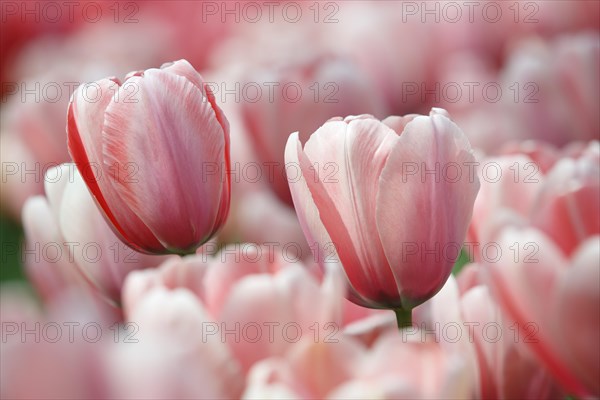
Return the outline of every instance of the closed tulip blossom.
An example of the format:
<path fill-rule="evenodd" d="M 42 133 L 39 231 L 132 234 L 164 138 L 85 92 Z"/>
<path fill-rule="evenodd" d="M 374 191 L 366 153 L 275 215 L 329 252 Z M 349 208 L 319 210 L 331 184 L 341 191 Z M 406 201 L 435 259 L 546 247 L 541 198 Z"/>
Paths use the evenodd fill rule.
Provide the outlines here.
<path fill-rule="evenodd" d="M 130 73 L 122 84 L 117 78 L 109 78 L 78 87 L 69 104 L 67 129 L 69 150 L 89 189 L 114 231 L 123 241 L 136 250 L 153 254 L 174 253 L 191 253 L 212 237 L 225 221 L 229 209 L 230 193 L 229 162 L 229 126 L 211 91 L 198 73 L 187 61 L 181 60 L 160 68 Z"/>
<path fill-rule="evenodd" d="M 410 324 L 411 310 L 437 293 L 447 280 L 462 245 L 471 216 L 474 201 L 479 188 L 479 181 L 472 169 L 475 163 L 470 144 L 461 129 L 449 119 L 444 109 L 433 109 L 429 116 L 413 115 L 389 117 L 382 122 L 368 115 L 331 119 L 315 132 L 303 146 L 296 133 L 291 135 L 286 146 L 286 163 L 298 166 L 298 175 L 288 174 L 293 200 L 307 239 L 322 264 L 338 257 L 347 277 L 349 298 L 357 304 L 372 308 L 391 308 L 397 313 L 399 327 Z"/>

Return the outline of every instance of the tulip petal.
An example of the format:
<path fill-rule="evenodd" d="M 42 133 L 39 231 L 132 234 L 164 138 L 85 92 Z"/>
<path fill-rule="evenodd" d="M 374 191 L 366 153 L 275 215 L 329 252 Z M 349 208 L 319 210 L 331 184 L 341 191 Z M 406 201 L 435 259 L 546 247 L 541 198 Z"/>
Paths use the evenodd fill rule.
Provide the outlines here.
<path fill-rule="evenodd" d="M 308 163 L 302 149 L 298 136 L 298 132 L 291 134 L 286 145 L 285 158 L 286 165 L 295 167 L 299 170 L 296 176 L 288 175 L 291 193 L 301 227 L 318 263 L 322 266 L 335 264 L 334 268 L 339 269 L 348 278 L 347 268 L 339 268 L 339 262 L 333 262 L 338 256 L 336 249 L 340 248 L 340 236 L 347 240 L 347 232 L 342 231 L 336 236 L 338 241 L 334 243 L 322 221 L 321 212 L 316 205 L 306 180 L 311 170 L 305 170 L 303 166 Z M 361 295 L 359 290 L 353 286 L 353 281 L 347 278 L 350 299 L 356 303 L 368 307 L 375 307 L 374 303 Z M 353 252 L 353 246 L 343 246 L 345 252 Z M 336 212 L 334 208 L 328 208 L 324 207 L 323 210 L 329 212 Z M 315 179 L 311 175 L 308 179 Z"/>
<path fill-rule="evenodd" d="M 600 201 L 600 170 L 599 163 L 583 158 L 576 160 L 567 158 L 558 162 L 547 175 L 544 188 L 539 194 L 537 201 L 532 211 L 532 219 L 533 225 L 545 231 L 561 248 L 566 254 L 571 254 L 579 244 L 587 238 L 600 233 L 600 211 L 598 205 Z"/>
<path fill-rule="evenodd" d="M 48 170 L 46 173 L 44 183 L 44 190 L 53 214 L 58 219 L 58 212 L 66 188 L 74 171 L 71 171 L 75 168 L 75 164 L 62 164 Z"/>
<path fill-rule="evenodd" d="M 224 156 L 224 167 L 225 171 L 230 171 L 230 150 L 229 123 L 222 110 L 216 103 L 215 97 L 212 91 L 208 85 L 205 85 L 204 89 L 208 100 L 214 110 L 217 120 L 223 128 L 225 145 Z M 231 181 L 230 174 L 222 171 L 223 181 L 223 190 L 221 196 L 221 201 L 218 213 L 215 222 L 215 226 L 211 234 L 211 237 L 225 222 L 229 213 L 231 190 Z"/>
<path fill-rule="evenodd" d="M 395 133 L 374 119 L 352 120 L 348 126 L 346 145 L 349 186 L 351 193 L 351 203 L 354 219 L 345 223 L 354 229 L 353 238 L 362 264 L 371 268 L 370 274 L 389 297 L 396 298 L 400 290 L 400 284 L 386 259 L 377 229 L 376 220 L 376 195 L 378 188 L 378 179 L 393 146 L 399 138 Z"/>
<path fill-rule="evenodd" d="M 405 126 L 414 119 L 421 115 L 417 114 L 410 114 L 403 116 L 390 116 L 381 121 L 381 122 L 389 127 L 396 132 L 397 135 L 401 135 L 404 130 Z"/>
<path fill-rule="evenodd" d="M 298 138 L 299 134 L 297 132 L 290 134 L 285 150 L 285 161 L 291 171 L 296 169 L 296 173 L 290 172 L 288 179 L 291 193 L 300 224 L 309 245 L 310 246 L 319 246 L 318 250 L 314 251 L 315 255 L 315 261 L 322 265 L 325 263 L 325 252 L 323 248 L 323 244 L 331 243 L 331 239 L 319 217 L 319 211 L 315 204 L 309 189 L 306 183 L 305 177 L 301 171 L 299 158 L 302 154 L 302 146 Z"/>
<path fill-rule="evenodd" d="M 578 249 L 574 256 L 571 267 L 564 274 L 553 309 L 557 311 L 558 318 L 552 318 L 556 329 L 560 334 L 555 345 L 558 349 L 564 349 L 563 358 L 569 360 L 572 371 L 596 394 L 600 393 L 600 383 L 597 379 L 600 373 L 600 345 L 598 340 L 598 333 L 600 329 L 600 315 L 599 311 L 600 297 L 600 270 L 598 263 L 600 256 L 600 237 L 596 236 L 584 242 Z M 573 335 L 572 327 L 576 327 L 578 335 Z M 569 342 L 568 346 L 560 345 Z"/>
<path fill-rule="evenodd" d="M 212 175 L 208 171 L 217 170 L 223 172 L 223 154 L 225 150 L 224 132 L 210 104 L 189 80 L 171 73 L 156 69 L 146 71 L 143 77 L 133 77 L 129 81 L 138 88 L 137 102 L 113 102 L 107 108 L 103 133 L 104 137 L 104 156 L 107 162 L 119 165 L 119 176 L 114 177 L 114 186 L 119 196 L 125 200 L 132 210 L 148 227 L 165 247 L 173 251 L 188 252 L 209 238 L 214 228 L 223 189 L 223 177 L 218 172 Z M 136 174 L 130 179 L 125 179 L 132 165 Z M 144 118 L 130 118 L 133 114 Z"/>
<path fill-rule="evenodd" d="M 454 123 L 440 113 L 432 113 L 429 117 L 418 117 L 409 122 L 393 149 L 382 172 L 377 197 L 377 225 L 388 263 L 395 269 L 400 282 L 411 282 L 410 286 L 403 287 L 402 299 L 404 304 L 410 308 L 424 301 L 436 293 L 448 277 L 455 260 L 448 257 L 442 250 L 451 245 L 460 251 L 471 216 L 472 208 L 479 186 L 478 178 L 469 174 L 465 163 L 475 162 L 470 146 L 464 134 Z M 421 172 L 438 168 L 438 173 L 423 176 L 419 173 L 409 176 L 407 172 L 409 165 Z M 409 246 L 418 248 L 416 258 L 407 255 Z M 441 172 L 449 165 L 457 166 L 448 172 L 449 179 Z"/>
<path fill-rule="evenodd" d="M 398 285 L 387 263 L 375 230 L 369 231 L 369 227 L 375 225 L 374 213 L 367 209 L 375 207 L 376 179 L 384 165 L 392 143 L 398 137 L 393 131 L 375 119 L 364 117 L 351 117 L 343 121 L 330 121 L 314 133 L 306 144 L 304 160 L 300 156 L 300 161 L 303 173 L 313 174 L 306 182 L 321 213 L 321 219 L 336 247 L 345 249 L 339 254 L 351 284 L 362 295 L 371 299 L 376 299 L 381 304 L 398 297 Z M 371 293 L 374 286 L 380 288 L 377 293 Z M 401 305 L 389 303 L 393 308 Z M 377 286 L 368 282 L 378 282 Z M 334 167 L 333 173 L 328 173 Z"/>
<path fill-rule="evenodd" d="M 262 327 L 273 321 L 277 321 L 283 324 L 294 321 L 292 298 L 289 294 L 282 291 L 271 276 L 264 274 L 253 274 L 242 279 L 233 286 L 218 318 L 222 322 L 221 329 L 227 329 L 231 331 L 238 325 L 237 332 L 241 333 L 239 327 L 250 326 L 256 324 Z M 227 341 L 231 349 L 245 371 L 249 370 L 251 366 L 261 359 L 275 355 L 282 355 L 288 347 L 284 337 L 279 335 L 274 339 L 269 339 L 268 335 L 263 334 L 254 339 L 253 335 L 250 341 L 245 337 Z M 247 334 L 254 335 L 254 331 Z"/>
<path fill-rule="evenodd" d="M 571 370 L 560 357 L 563 345 L 552 328 L 547 322 L 548 306 L 547 302 L 541 300 L 546 294 L 555 292 L 560 284 L 560 275 L 568 271 L 568 262 L 558 247 L 541 232 L 530 227 L 523 230 L 507 227 L 498 235 L 497 242 L 501 250 L 498 262 L 487 265 L 483 270 L 488 284 L 502 309 L 515 322 L 520 334 L 527 339 L 529 347 L 568 391 L 583 397 L 588 393 Z M 526 250 L 525 254 L 521 253 L 515 261 L 515 245 Z M 534 244 L 534 252 L 524 246 Z M 526 328 L 530 326 L 536 327 L 533 333 Z"/>
<path fill-rule="evenodd" d="M 60 233 L 55 217 L 47 200 L 42 196 L 33 196 L 28 199 L 24 205 L 22 215 L 22 219 L 27 239 L 27 248 L 37 249 L 31 254 L 26 254 L 24 258 L 25 267 L 29 278 L 43 298 L 48 300 L 59 296 L 67 290 L 70 286 L 83 283 L 78 273 L 76 267 L 69 261 L 69 257 L 65 254 L 66 250 L 62 245 L 64 241 Z M 57 250 L 56 254 L 46 251 L 41 258 L 39 252 L 40 247 L 46 249 L 47 245 L 52 251 Z"/>
<path fill-rule="evenodd" d="M 127 319 L 139 327 L 139 342 L 132 346 L 125 344 L 114 353 L 110 368 L 112 381 L 115 385 L 117 398 L 162 398 L 195 399 L 201 398 L 222 399 L 239 398 L 243 380 L 239 368 L 228 347 L 218 335 L 207 334 L 207 326 L 220 326 L 210 316 L 200 301 L 189 291 L 179 288 L 169 291 L 159 287 L 150 290 L 131 311 Z M 133 368 L 137 372 L 133 375 L 128 372 Z"/>
<path fill-rule="evenodd" d="M 73 160 L 76 164 L 87 186 L 115 232 L 121 239 L 135 249 L 141 251 L 152 250 L 159 253 L 164 251 L 163 247 L 144 224 L 130 209 L 114 190 L 110 174 L 115 166 L 105 163 L 102 151 L 103 144 L 102 135 L 102 128 L 104 121 L 104 113 L 114 95 L 119 89 L 118 84 L 108 78 L 96 82 L 100 99 L 92 96 L 89 88 L 84 85 L 79 87 L 73 96 L 69 105 L 67 127 L 69 151 Z M 139 244 L 144 243 L 144 250 Z"/>
<path fill-rule="evenodd" d="M 161 70 L 172 73 L 176 75 L 181 76 L 187 79 L 192 83 L 205 95 L 204 83 L 201 76 L 193 67 L 187 60 L 182 59 L 161 67 Z"/>

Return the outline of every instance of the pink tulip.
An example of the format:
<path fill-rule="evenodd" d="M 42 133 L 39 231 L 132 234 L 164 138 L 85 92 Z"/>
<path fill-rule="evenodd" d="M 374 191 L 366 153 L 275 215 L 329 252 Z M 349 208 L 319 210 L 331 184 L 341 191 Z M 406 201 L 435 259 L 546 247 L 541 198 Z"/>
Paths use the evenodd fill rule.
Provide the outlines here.
<path fill-rule="evenodd" d="M 561 397 L 561 389 L 542 364 L 534 358 L 527 349 L 521 333 L 515 332 L 516 326 L 503 316 L 498 306 L 490 294 L 487 287 L 481 283 L 481 277 L 468 288 L 461 288 L 461 275 L 466 274 L 479 276 L 485 267 L 472 263 L 461 271 L 457 280 L 451 277 L 437 295 L 427 302 L 415 309 L 414 327 L 403 333 L 407 337 L 423 341 L 434 341 L 440 344 L 448 354 L 454 354 L 461 359 L 473 380 L 468 386 L 474 389 L 469 397 L 486 399 L 503 398 L 536 398 L 541 399 Z"/>
<path fill-rule="evenodd" d="M 45 180 L 46 196 L 34 196 L 26 202 L 23 213 L 23 222 L 27 239 L 23 260 L 32 283 L 45 300 L 54 298 L 74 287 L 82 288 L 82 292 L 95 288 L 89 295 L 97 299 L 104 297 L 114 303 L 120 302 L 121 288 L 127 274 L 133 270 L 153 267 L 166 260 L 166 256 L 154 256 L 138 253 L 124 245 L 115 235 L 101 215 L 74 164 L 64 164 L 48 171 Z"/>
<path fill-rule="evenodd" d="M 560 151 L 546 142 L 531 140 L 526 140 L 524 141 L 510 141 L 502 146 L 500 153 L 503 155 L 524 155 L 530 158 L 539 168 L 542 173 L 545 174 L 549 171 L 561 155 L 565 155 L 564 150 Z M 570 147 L 580 151 L 580 148 L 585 148 L 585 142 L 574 142 Z"/>
<path fill-rule="evenodd" d="M 153 288 L 127 316 L 126 324 L 117 325 L 77 291 L 64 292 L 64 296 L 46 303 L 43 313 L 35 307 L 34 299 L 12 288 L 3 285 L 1 295 L 2 350 L 0 362 L 0 397 L 14 399 L 138 399 L 159 399 L 238 398 L 244 382 L 238 363 L 232 356 L 226 344 L 221 342 L 219 336 L 204 336 L 203 331 L 212 320 L 198 300 L 189 292 L 183 289 L 168 291 L 162 288 Z"/>
<path fill-rule="evenodd" d="M 134 249 L 151 253 L 190 253 L 215 234 L 225 220 L 228 212 L 230 187 L 229 176 L 229 129 L 227 120 L 215 102 L 214 96 L 201 77 L 186 60 L 181 60 L 160 68 L 131 73 L 122 85 L 115 77 L 94 82 L 98 91 L 93 95 L 80 87 L 74 94 L 69 106 L 67 131 L 69 150 L 91 192 L 116 234 Z M 94 102 L 89 97 L 98 95 Z"/>
<path fill-rule="evenodd" d="M 488 278 L 487 282 L 505 315 L 513 320 L 521 338 L 564 388 L 567 392 L 579 397 L 600 395 L 600 386 L 597 379 L 600 373 L 600 347 L 597 339 L 600 326 L 600 291 L 598 262 L 599 258 L 600 236 L 595 236 L 584 241 L 569 258 L 550 238 L 535 228 L 519 228 L 509 225 L 500 230 L 495 239 L 503 253 L 497 263 L 487 263 L 484 270 Z"/>
<path fill-rule="evenodd" d="M 353 379 L 360 362 L 364 361 L 366 357 L 366 348 L 352 338 L 341 336 L 339 342 L 314 342 L 310 340 L 302 340 L 293 346 L 284 357 L 276 357 L 266 358 L 254 364 L 248 375 L 247 384 L 243 397 L 250 399 L 279 398 L 298 399 L 324 399 L 340 385 Z"/>
<path fill-rule="evenodd" d="M 286 148 L 286 162 L 300 169 L 296 177 L 289 177 L 294 203 L 309 244 L 319 243 L 312 247 L 322 264 L 330 260 L 333 245 L 347 276 L 351 300 L 361 305 L 373 308 L 392 308 L 407 311 L 430 298 L 441 288 L 448 277 L 462 244 L 471 215 L 474 200 L 480 184 L 475 174 L 469 174 L 466 167 L 475 161 L 469 143 L 460 129 L 439 109 L 433 109 L 429 116 L 390 117 L 381 122 L 370 116 L 331 119 L 315 132 L 303 147 L 296 134 L 291 135 Z M 455 172 L 446 176 L 441 172 L 451 165 L 456 166 Z"/>
<path fill-rule="evenodd" d="M 468 242 L 472 244 L 475 251 L 473 256 L 476 261 L 480 261 L 487 256 L 481 253 L 482 248 L 491 243 L 496 232 L 509 215 L 513 223 L 519 226 L 533 225 L 551 237 L 558 246 L 567 254 L 571 254 L 583 240 L 600 233 L 600 213 L 597 206 L 600 202 L 600 144 L 594 140 L 582 149 L 573 145 L 574 155 L 564 151 L 558 152 L 554 161 L 550 154 L 538 154 L 533 160 L 526 155 L 519 153 L 483 159 L 479 171 L 482 184 L 480 193 L 475 202 L 473 216 L 468 233 Z M 490 253 L 487 258 L 495 258 L 494 254 Z M 548 169 L 545 174 L 541 165 Z"/>
<path fill-rule="evenodd" d="M 391 332 L 378 339 L 370 350 L 351 338 L 340 335 L 338 343 L 314 342 L 307 340 L 301 341 L 295 345 L 282 357 L 265 359 L 255 364 L 249 373 L 244 398 L 258 399 L 271 398 L 294 398 L 343 399 L 354 398 L 389 399 L 468 398 L 472 390 L 470 373 L 458 355 L 445 351 L 442 346 L 432 342 L 417 342 L 409 340 L 395 332 Z"/>
<path fill-rule="evenodd" d="M 461 399 L 470 398 L 473 389 L 472 385 L 474 380 L 466 362 L 458 354 L 448 351 L 441 345 L 432 341 L 413 341 L 395 332 L 391 332 L 378 340 L 373 347 L 358 364 L 354 379 L 336 388 L 335 392 L 330 394 L 330 398 L 347 398 L 354 396 L 359 398 L 410 399 L 446 398 Z"/>
<path fill-rule="evenodd" d="M 185 289 L 195 295 L 215 321 L 208 334 L 225 342 L 239 362 L 243 370 L 247 371 L 255 362 L 265 357 L 281 355 L 296 341 L 304 337 L 335 337 L 341 327 L 343 298 L 342 287 L 332 273 L 326 276 L 321 283 L 302 263 L 289 264 L 277 253 L 267 253 L 268 249 L 244 243 L 245 250 L 226 248 L 213 258 L 202 255 L 190 256 L 167 262 L 155 270 L 137 271 L 128 277 L 123 290 L 125 315 L 131 315 L 156 287 L 173 291 Z"/>
<path fill-rule="evenodd" d="M 109 369 L 114 398 L 179 399 L 221 398 L 226 399 L 237 398 L 243 386 L 243 379 L 238 362 L 233 356 L 225 342 L 217 335 L 207 335 L 208 326 L 217 325 L 197 297 L 187 290 L 182 288 L 167 290 L 163 287 L 154 287 L 128 312 L 127 321 L 131 329 L 123 334 L 132 334 L 135 327 L 134 342 L 122 340 L 111 348 Z"/>
<path fill-rule="evenodd" d="M 87 285 L 76 264 L 73 257 L 70 257 L 58 223 L 48 199 L 43 196 L 33 196 L 24 204 L 22 222 L 24 226 L 26 237 L 22 259 L 30 282 L 44 301 L 48 301 L 59 296 L 71 287 L 81 285 Z M 53 203 L 60 199 L 52 198 Z"/>
<path fill-rule="evenodd" d="M 492 220 L 500 211 L 508 212 L 516 218 L 527 218 L 544 181 L 544 176 L 528 156 L 520 154 L 497 157 L 482 158 L 478 170 L 479 179 L 481 183 L 481 188 L 474 204 L 473 214 L 467 236 L 467 241 L 472 247 L 474 253 L 470 255 L 476 262 L 487 255 L 482 253 L 490 241 L 489 237 L 494 227 Z"/>
<path fill-rule="evenodd" d="M 556 163 L 546 177 L 545 183 L 533 207 L 531 214 L 532 224 L 547 233 L 566 254 L 570 254 L 586 239 L 600 233 L 600 146 L 596 141 L 587 150 L 579 159 L 565 158 Z"/>
<path fill-rule="evenodd" d="M 467 327 L 465 324 L 470 324 L 471 334 L 477 353 L 480 379 L 479 398 L 489 399 L 498 398 L 548 399 L 561 397 L 561 390 L 556 382 L 540 362 L 536 360 L 526 348 L 528 339 L 524 338 L 513 323 L 509 319 L 504 318 L 497 304 L 491 296 L 487 287 L 480 285 L 467 291 L 461 298 L 461 302 L 465 331 Z"/>

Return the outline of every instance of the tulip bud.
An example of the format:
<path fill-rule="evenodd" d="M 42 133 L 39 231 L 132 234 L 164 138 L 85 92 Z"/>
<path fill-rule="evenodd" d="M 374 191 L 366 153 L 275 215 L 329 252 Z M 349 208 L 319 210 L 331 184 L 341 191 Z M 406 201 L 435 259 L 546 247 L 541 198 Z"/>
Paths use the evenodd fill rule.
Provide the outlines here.
<path fill-rule="evenodd" d="M 153 254 L 176 253 L 191 253 L 212 237 L 225 221 L 229 209 L 230 193 L 229 164 L 229 125 L 207 85 L 187 61 L 181 60 L 161 68 L 131 73 L 122 84 L 115 78 L 101 80 L 80 86 L 74 94 L 69 105 L 67 130 L 69 151 L 96 202 L 114 231 L 123 241 L 136 250 Z"/>
<path fill-rule="evenodd" d="M 292 195 L 305 235 L 322 263 L 332 260 L 334 250 L 346 274 L 350 299 L 360 305 L 373 308 L 392 308 L 405 314 L 438 292 L 447 279 L 462 246 L 480 183 L 474 170 L 475 161 L 469 144 L 463 132 L 439 109 L 433 109 L 429 116 L 390 117 L 382 122 L 370 116 L 364 116 L 331 119 L 314 133 L 302 148 L 297 134 L 291 134 L 286 147 L 286 163 L 298 166 L 302 177 L 295 179 L 289 178 Z"/>

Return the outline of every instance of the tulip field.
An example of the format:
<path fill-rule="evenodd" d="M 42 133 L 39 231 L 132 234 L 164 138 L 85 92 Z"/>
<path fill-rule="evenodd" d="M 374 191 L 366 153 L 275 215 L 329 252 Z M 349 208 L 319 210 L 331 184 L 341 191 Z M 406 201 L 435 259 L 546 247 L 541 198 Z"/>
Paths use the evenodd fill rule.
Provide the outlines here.
<path fill-rule="evenodd" d="M 0 162 L 0 399 L 543 399 L 600 399 L 600 0 L 263 1 L 138 0 L 20 1 L 0 0 Z"/>

